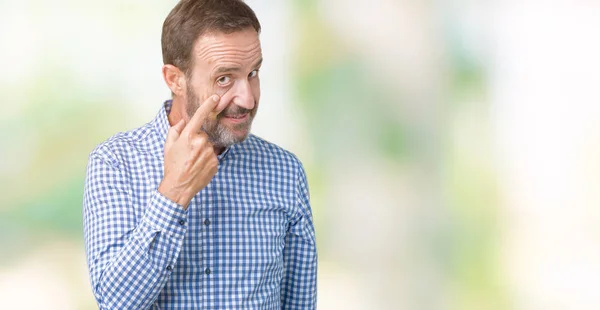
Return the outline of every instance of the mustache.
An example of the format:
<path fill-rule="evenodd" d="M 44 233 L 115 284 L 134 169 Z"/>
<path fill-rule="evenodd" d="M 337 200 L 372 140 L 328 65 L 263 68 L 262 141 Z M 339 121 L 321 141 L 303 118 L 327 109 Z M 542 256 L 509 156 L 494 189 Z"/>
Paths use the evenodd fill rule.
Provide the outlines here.
<path fill-rule="evenodd" d="M 248 109 L 241 107 L 237 106 L 233 106 L 227 108 L 219 113 L 217 117 L 230 116 L 236 116 L 243 115 L 249 113 L 250 113 L 255 110 L 253 109 Z"/>

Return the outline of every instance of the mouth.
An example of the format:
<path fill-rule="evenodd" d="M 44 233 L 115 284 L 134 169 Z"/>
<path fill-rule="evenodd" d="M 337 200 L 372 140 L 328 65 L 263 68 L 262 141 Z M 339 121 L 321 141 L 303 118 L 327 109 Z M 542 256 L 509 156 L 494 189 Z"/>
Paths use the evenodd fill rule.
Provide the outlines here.
<path fill-rule="evenodd" d="M 245 122 L 248 118 L 249 117 L 249 113 L 243 113 L 245 114 L 229 115 L 224 115 L 222 118 L 229 122 L 236 123 L 241 123 Z"/>

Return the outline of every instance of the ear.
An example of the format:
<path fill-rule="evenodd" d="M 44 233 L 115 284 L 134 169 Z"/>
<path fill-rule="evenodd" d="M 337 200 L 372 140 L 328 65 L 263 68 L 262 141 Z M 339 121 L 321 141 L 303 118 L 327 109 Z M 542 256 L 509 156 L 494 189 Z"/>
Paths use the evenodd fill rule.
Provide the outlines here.
<path fill-rule="evenodd" d="M 162 66 L 162 74 L 165 81 L 167 85 L 175 96 L 181 96 L 185 93 L 186 87 L 186 81 L 184 73 L 180 69 L 175 66 L 170 64 L 167 64 Z"/>

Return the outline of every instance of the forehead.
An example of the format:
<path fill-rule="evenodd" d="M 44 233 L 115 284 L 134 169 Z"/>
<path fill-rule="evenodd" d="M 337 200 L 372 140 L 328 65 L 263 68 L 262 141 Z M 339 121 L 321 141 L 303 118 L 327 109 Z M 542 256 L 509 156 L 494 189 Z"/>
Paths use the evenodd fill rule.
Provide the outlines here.
<path fill-rule="evenodd" d="M 253 29 L 250 28 L 242 31 L 237 31 L 229 34 L 214 32 L 204 34 L 200 36 L 194 46 L 193 55 L 196 63 L 201 64 L 215 66 L 224 63 L 232 63 L 238 65 L 250 65 L 252 62 L 261 57 L 262 53 L 258 33 Z"/>

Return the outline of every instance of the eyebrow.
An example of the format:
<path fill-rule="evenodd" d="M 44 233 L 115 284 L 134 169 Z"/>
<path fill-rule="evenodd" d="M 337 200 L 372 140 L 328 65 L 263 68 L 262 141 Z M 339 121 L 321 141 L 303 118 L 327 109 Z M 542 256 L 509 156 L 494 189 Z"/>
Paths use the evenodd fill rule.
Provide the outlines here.
<path fill-rule="evenodd" d="M 237 72 L 241 71 L 241 67 L 236 66 L 234 67 L 220 67 L 215 70 L 214 74 L 216 75 L 224 73 L 233 72 Z M 252 67 L 252 68 L 256 68 L 260 66 L 262 64 L 263 58 L 260 58 Z"/>

